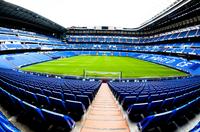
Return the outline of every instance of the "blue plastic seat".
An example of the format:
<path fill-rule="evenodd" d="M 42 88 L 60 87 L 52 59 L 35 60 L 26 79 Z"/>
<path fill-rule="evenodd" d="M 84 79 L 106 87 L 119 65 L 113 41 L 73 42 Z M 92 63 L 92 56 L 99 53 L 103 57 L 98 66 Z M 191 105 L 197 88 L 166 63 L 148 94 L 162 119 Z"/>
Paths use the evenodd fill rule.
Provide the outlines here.
<path fill-rule="evenodd" d="M 152 112 L 157 111 L 155 112 L 161 111 L 161 106 L 163 102 L 163 100 L 155 100 L 157 101 L 153 101 L 149 104 L 148 108 L 148 112 Z"/>
<path fill-rule="evenodd" d="M 20 132 L 20 130 L 15 127 L 11 122 L 9 122 L 7 118 L 0 112 L 0 130 L 2 130 L 2 132 Z"/>
<path fill-rule="evenodd" d="M 176 111 L 176 115 L 175 113 L 172 117 L 173 120 L 176 120 L 183 117 L 186 112 L 188 111 L 188 106 L 190 105 L 186 104 L 184 105 L 182 105 L 182 106 L 175 109 Z"/>
<path fill-rule="evenodd" d="M 153 94 L 149 96 L 148 101 L 149 102 L 156 100 L 159 100 L 160 98 L 159 94 Z"/>
<path fill-rule="evenodd" d="M 127 110 L 130 105 L 136 103 L 137 99 L 137 97 L 135 96 L 127 96 L 122 100 L 121 104 L 125 111 L 126 110 Z"/>
<path fill-rule="evenodd" d="M 49 97 L 49 99 L 52 109 L 55 111 L 63 114 L 67 114 L 67 109 L 65 105 L 65 102 L 62 100 L 57 98 L 51 97 Z"/>
<path fill-rule="evenodd" d="M 189 131 L 190 132 L 200 132 L 200 121 L 196 126 Z"/>
<path fill-rule="evenodd" d="M 68 116 L 61 114 L 51 111 L 44 109 L 42 109 L 42 112 L 46 121 L 46 122 L 59 126 L 66 128 L 68 130 L 70 130 L 74 128 L 75 127 L 75 123 L 73 119 Z"/>
<path fill-rule="evenodd" d="M 35 93 L 43 94 L 43 91 L 39 88 L 34 88 L 33 91 Z"/>
<path fill-rule="evenodd" d="M 142 115 L 143 113 L 143 115 L 147 115 L 148 105 L 150 104 L 146 103 L 136 103 L 138 104 L 134 104 L 130 106 L 129 107 L 127 111 L 127 113 L 129 117 L 129 119 L 134 120 L 141 119 Z"/>
<path fill-rule="evenodd" d="M 79 91 L 73 91 L 71 92 L 75 95 L 81 95 L 83 94 Z"/>
<path fill-rule="evenodd" d="M 38 101 L 38 105 L 42 107 L 43 108 L 49 108 L 50 106 L 50 102 L 48 97 L 44 95 L 38 94 L 37 92 L 36 96 Z"/>
<path fill-rule="evenodd" d="M 149 116 L 145 118 L 140 122 L 138 124 L 139 129 L 142 131 L 146 131 L 150 128 L 157 126 L 163 125 L 167 125 L 168 124 L 170 120 L 172 115 L 173 115 L 175 111 L 166 111 L 168 112 L 164 112 L 159 114 Z"/>
<path fill-rule="evenodd" d="M 118 97 L 118 100 L 121 105 L 122 100 L 127 96 L 131 96 L 130 95 L 129 93 L 120 93 Z"/>
<path fill-rule="evenodd" d="M 52 96 L 52 92 L 50 90 L 44 89 L 43 91 L 44 95 L 49 96 L 47 97 Z"/>
<path fill-rule="evenodd" d="M 24 89 L 20 88 L 18 88 L 19 94 L 17 96 L 21 99 L 26 99 L 26 91 Z"/>
<path fill-rule="evenodd" d="M 76 100 L 76 96 L 74 94 L 64 93 L 64 99 L 67 100 L 74 100 L 75 101 Z"/>
<path fill-rule="evenodd" d="M 1 93 L 0 99 L 1 97 L 3 102 L 4 100 L 2 99 L 8 99 L 9 101 L 11 94 L 9 93 L 5 90 L 0 87 L 0 95 Z"/>
<path fill-rule="evenodd" d="M 167 97 L 167 93 L 160 93 L 159 98 L 161 99 L 165 99 Z"/>
<path fill-rule="evenodd" d="M 26 92 L 26 99 L 25 100 L 32 104 L 36 104 L 38 101 L 36 95 L 34 93 L 27 91 Z"/>
<path fill-rule="evenodd" d="M 64 100 L 63 94 L 60 92 L 52 91 L 52 96 L 56 98 Z"/>
<path fill-rule="evenodd" d="M 83 103 L 86 109 L 88 108 L 90 104 L 90 100 L 89 100 L 88 96 L 84 95 L 77 95 L 76 97 L 77 101 L 79 101 Z"/>
<path fill-rule="evenodd" d="M 185 96 L 183 95 L 179 96 L 178 96 L 174 99 L 173 103 L 174 104 L 172 105 L 177 107 L 185 103 L 184 99 L 185 101 Z"/>
<path fill-rule="evenodd" d="M 29 113 L 27 115 L 32 117 L 36 117 L 36 119 L 44 121 L 45 120 L 44 115 L 43 115 L 41 110 L 35 106 L 24 101 L 23 102 L 23 103 L 27 113 Z"/>
<path fill-rule="evenodd" d="M 93 92 L 83 92 L 83 95 L 85 95 L 89 97 L 90 101 L 91 102 L 92 102 L 94 97 L 92 93 Z"/>
<path fill-rule="evenodd" d="M 83 115 L 86 111 L 86 108 L 85 107 L 81 102 L 69 100 L 66 100 L 65 103 L 66 106 L 68 111 L 69 116 L 70 116 L 75 120 L 80 120 Z"/>
<path fill-rule="evenodd" d="M 24 110 L 24 105 L 22 101 L 22 100 L 17 97 L 13 95 L 10 96 L 12 100 L 13 107 L 15 107 L 15 111 L 19 111 Z"/>
<path fill-rule="evenodd" d="M 146 95 L 140 95 L 139 97 L 138 95 L 137 102 L 138 103 L 143 103 L 148 102 L 148 97 L 150 96 Z"/>
<path fill-rule="evenodd" d="M 172 109 L 173 107 L 174 98 L 172 97 L 173 98 L 168 98 L 164 100 L 162 106 L 161 106 L 163 110 L 166 109 Z"/>
<path fill-rule="evenodd" d="M 170 92 L 167 94 L 167 98 L 170 98 L 175 96 L 174 93 L 175 92 Z"/>
<path fill-rule="evenodd" d="M 0 126 L 0 132 L 6 132 L 1 125 Z"/>

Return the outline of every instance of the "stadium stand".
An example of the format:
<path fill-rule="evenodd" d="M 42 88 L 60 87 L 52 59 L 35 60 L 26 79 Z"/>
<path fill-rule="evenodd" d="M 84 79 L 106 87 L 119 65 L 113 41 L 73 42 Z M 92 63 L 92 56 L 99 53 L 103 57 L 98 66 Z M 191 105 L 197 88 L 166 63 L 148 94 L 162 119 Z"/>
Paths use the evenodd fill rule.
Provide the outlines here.
<path fill-rule="evenodd" d="M 189 131 L 191 132 L 198 132 L 200 129 L 200 121 L 194 128 Z"/>
<path fill-rule="evenodd" d="M 67 80 L 43 77 L 39 77 L 35 75 L 30 75 L 10 70 L 1 69 L 1 93 L 5 98 L 9 98 L 10 103 L 13 102 L 13 105 L 21 105 L 15 107 L 21 107 L 20 110 L 24 110 L 25 112 L 29 112 L 34 116 L 35 114 L 41 118 L 45 122 L 48 118 L 48 122 L 50 119 L 54 124 L 58 123 L 60 126 L 60 123 L 67 126 L 71 130 L 75 124 L 73 120 L 77 121 L 80 120 L 83 115 L 86 111 L 93 100 L 99 88 L 101 83 L 96 81 L 91 82 L 87 81 L 73 80 Z"/>
<path fill-rule="evenodd" d="M 11 122 L 9 122 L 7 118 L 4 116 L 2 112 L 0 112 L 0 131 L 3 132 L 20 132 L 20 130 L 19 130 L 14 126 L 13 126 Z"/>
<path fill-rule="evenodd" d="M 6 108 L 10 114 L 18 117 L 25 122 L 35 130 L 52 132 L 56 131 L 70 131 L 75 129 L 76 122 L 82 121 L 85 114 L 90 108 L 95 99 L 96 94 L 102 85 L 102 81 L 98 81 L 94 79 L 87 80 L 70 79 L 68 75 L 66 78 L 53 76 L 21 72 L 19 68 L 37 63 L 48 61 L 56 59 L 81 55 L 106 56 L 126 56 L 155 63 L 176 69 L 190 74 L 186 77 L 182 77 L 151 79 L 140 79 L 118 80 L 108 82 L 109 87 L 105 91 L 111 90 L 116 99 L 128 116 L 130 121 L 129 126 L 132 126 L 136 122 L 137 130 L 145 132 L 148 131 L 155 131 L 176 130 L 180 125 L 188 123 L 194 114 L 199 114 L 200 102 L 200 40 L 200 20 L 199 13 L 200 2 L 195 0 L 179 0 L 163 12 L 150 20 L 137 29 L 108 29 L 86 28 L 72 27 L 67 29 L 35 13 L 10 3 L 4 1 L 0 1 L 0 106 Z M 0 114 L 0 131 L 18 132 L 20 130 L 13 125 L 1 112 Z M 199 132 L 199 122 L 198 125 L 189 131 L 193 132 Z M 117 102 L 110 97 L 112 102 Z M 23 22 L 17 21 L 23 18 Z M 31 16 L 37 16 L 37 20 L 36 18 Z M 101 130 L 105 128 L 98 128 Z"/>
<path fill-rule="evenodd" d="M 138 126 L 141 131 L 146 131 L 152 127 L 158 126 L 162 127 L 167 128 L 171 121 L 180 121 L 182 116 L 189 114 L 190 110 L 195 108 L 199 108 L 200 102 L 199 94 L 200 96 L 199 81 L 200 81 L 199 77 L 192 77 L 178 80 L 152 81 L 154 82 L 136 82 L 138 83 L 132 82 L 127 83 L 117 82 L 113 82 L 109 83 L 113 93 L 118 100 L 122 107 L 126 110 L 129 117 L 132 121 L 139 121 Z"/>

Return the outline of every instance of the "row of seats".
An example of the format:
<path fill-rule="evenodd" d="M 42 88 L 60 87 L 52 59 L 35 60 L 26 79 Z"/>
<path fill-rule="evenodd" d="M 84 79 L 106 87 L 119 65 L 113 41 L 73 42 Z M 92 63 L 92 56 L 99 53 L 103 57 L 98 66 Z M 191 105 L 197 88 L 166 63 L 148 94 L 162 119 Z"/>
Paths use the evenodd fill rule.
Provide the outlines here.
<path fill-rule="evenodd" d="M 190 77 L 178 79 L 168 80 L 162 80 L 142 82 L 109 82 L 109 85 L 113 93 L 119 102 L 126 111 L 128 115 L 129 119 L 135 122 L 139 122 L 137 127 L 142 131 L 147 131 L 150 129 L 154 129 L 159 125 L 162 129 L 166 129 L 169 124 L 174 121 L 178 121 L 180 117 L 185 117 L 182 115 L 189 113 L 193 110 L 197 108 L 198 110 L 200 103 L 200 79 L 197 75 L 197 77 Z"/>
<path fill-rule="evenodd" d="M 194 128 L 189 131 L 191 132 L 199 132 L 200 130 L 200 121 Z"/>
<path fill-rule="evenodd" d="M 175 33 L 171 33 L 154 36 L 142 37 L 130 37 L 112 36 L 78 36 L 72 35 L 65 39 L 69 42 L 82 42 L 86 43 L 90 42 L 111 43 L 119 43 L 134 44 L 132 43 L 139 44 L 150 43 L 166 41 L 171 40 L 181 39 L 186 38 L 199 37 L 200 35 L 200 30 L 198 29 L 188 29 L 190 30 L 180 32 L 180 31 Z"/>
<path fill-rule="evenodd" d="M 49 36 L 41 34 L 40 34 L 33 32 L 25 31 L 14 29 L 4 28 L 0 27 L 0 39 L 3 43 L 3 41 L 7 42 L 8 40 L 8 42 L 13 41 L 22 43 L 21 42 L 35 43 L 52 44 L 65 45 L 65 43 L 56 38 Z"/>
<path fill-rule="evenodd" d="M 181 120 L 183 119 L 185 115 L 189 114 L 190 110 L 194 110 L 195 108 L 199 108 L 200 106 L 200 97 L 197 98 L 189 102 L 188 103 L 170 111 L 168 111 L 161 113 L 153 115 L 151 115 L 145 118 L 137 124 L 139 129 L 142 131 L 147 131 L 152 128 L 158 127 L 158 126 L 166 130 L 169 130 L 168 125 L 169 127 L 170 123 L 173 123 L 173 121 Z"/>
<path fill-rule="evenodd" d="M 143 52 L 151 52 L 156 53 L 154 52 L 161 53 L 159 52 L 166 53 L 171 53 L 182 54 L 191 55 L 195 55 L 199 56 L 200 54 L 200 48 L 199 50 L 200 45 L 198 42 L 190 43 L 192 42 L 180 43 L 172 43 L 162 44 L 162 43 L 154 45 L 133 45 L 129 44 L 129 45 L 123 43 L 117 44 L 116 43 L 112 44 L 106 43 L 102 44 L 88 43 L 83 43 L 79 42 L 81 43 L 71 43 L 63 47 L 63 49 L 69 49 L 78 50 L 76 49 L 83 50 L 101 50 L 110 51 L 108 50 L 117 51 L 122 51 L 127 52 L 125 51 Z"/>
<path fill-rule="evenodd" d="M 139 103 L 150 102 L 156 100 L 164 99 L 174 97 L 179 96 L 184 94 L 195 90 L 198 88 L 199 88 L 199 77 L 190 77 L 192 78 L 188 78 L 177 80 L 171 80 L 159 81 L 139 82 L 136 83 L 134 82 L 125 83 L 121 82 L 110 82 L 109 85 L 111 88 L 113 93 L 125 109 L 127 109 L 130 104 L 133 103 Z"/>
<path fill-rule="evenodd" d="M 0 95 L 1 102 L 8 104 L 6 105 L 12 108 L 10 109 L 14 109 L 14 111 L 19 113 L 23 113 L 24 118 L 32 119 L 34 117 L 37 122 L 41 122 L 40 123 L 42 127 L 47 126 L 54 125 L 57 129 L 57 126 L 60 130 L 60 127 L 65 130 L 68 131 L 74 128 L 75 127 L 75 123 L 73 119 L 70 117 L 66 115 L 58 113 L 59 112 L 55 112 L 45 109 L 41 109 L 31 104 L 26 102 L 15 96 L 9 93 L 5 90 L 1 88 L 0 87 L 0 91 L 1 97 Z M 40 130 L 42 131 L 41 128 Z"/>
<path fill-rule="evenodd" d="M 19 130 L 5 117 L 1 111 L 0 113 L 0 131 L 3 132 L 20 132 L 20 130 Z"/>
<path fill-rule="evenodd" d="M 23 75 L 27 75 L 23 77 L 21 76 L 17 76 L 17 77 L 13 74 L 8 76 L 10 77 L 8 78 L 4 77 L 7 75 L 3 74 L 2 77 L 6 82 L 8 82 L 13 85 L 28 91 L 35 93 L 43 94 L 47 96 L 51 96 L 62 99 L 65 99 L 70 97 L 71 99 L 76 100 L 76 96 L 79 95 L 87 95 L 91 103 L 100 85 L 100 82 L 94 81 L 83 81 L 77 80 L 59 79 L 43 77 L 40 76 L 40 77 L 32 75 L 20 74 Z M 18 79 L 10 80 L 11 77 L 15 78 L 19 77 Z M 29 78 L 31 76 L 34 78 Z M 43 80 L 42 82 L 40 81 Z"/>
<path fill-rule="evenodd" d="M 146 103 L 132 103 L 128 108 L 127 113 L 130 118 L 130 119 L 134 119 L 134 117 L 139 115 L 139 117 L 142 113 L 143 117 L 145 117 L 152 114 L 156 113 L 165 112 L 163 111 L 168 111 L 181 106 L 199 97 L 200 93 L 200 88 L 198 89 L 185 94 L 172 98 L 170 98 L 158 100 L 153 101 L 150 103 L 144 102 Z"/>
<path fill-rule="evenodd" d="M 15 54 L 5 55 L 1 55 L 0 58 L 1 59 L 3 64 L 5 64 L 9 65 L 8 67 L 6 66 L 7 67 L 2 66 L 2 68 L 6 68 L 13 69 L 21 67 L 25 65 L 29 65 L 35 63 L 46 61 L 52 60 L 52 58 L 48 56 L 41 53 L 22 53 L 20 54 Z"/>
<path fill-rule="evenodd" d="M 44 49 L 48 50 L 55 49 L 67 49 L 67 46 L 66 46 L 62 44 L 63 45 L 53 44 L 55 45 L 49 44 L 37 44 L 31 43 L 33 44 L 29 43 L 31 44 L 23 44 L 11 43 L 9 44 L 0 44 L 0 51 L 13 50 L 23 50 L 28 49 L 26 50 L 31 49 L 41 49 L 45 50 Z"/>
<path fill-rule="evenodd" d="M 6 69 L 5 71 L 2 71 L 1 82 L 1 86 L 6 90 L 18 97 L 32 104 L 38 106 L 36 107 L 44 108 L 55 111 L 61 113 L 68 114 L 74 118 L 76 120 L 80 120 L 82 116 L 85 112 L 91 103 L 97 91 L 100 86 L 100 82 L 87 82 L 71 80 L 59 80 L 65 82 L 64 84 L 71 82 L 67 86 L 63 85 L 66 88 L 60 89 L 59 90 L 59 85 L 55 85 L 55 81 L 59 82 L 58 79 L 49 78 L 45 77 L 40 77 L 32 75 L 25 75 L 24 73 L 18 73 L 14 71 L 11 71 L 12 75 L 8 74 L 9 73 L 5 74 Z M 54 87 L 54 90 L 58 89 L 56 90 L 58 91 L 50 91 L 50 87 L 49 89 L 45 88 L 46 87 L 45 82 L 46 82 L 49 81 L 48 86 Z M 54 82 L 54 85 L 51 85 L 51 81 Z M 37 80 L 40 80 L 40 83 L 37 83 Z M 25 85 L 24 84 L 25 82 L 30 83 Z M 11 80 L 12 78 L 18 80 Z M 77 91 L 74 91 L 71 89 L 75 89 Z M 37 86 L 33 85 L 33 84 L 37 84 Z M 81 94 L 81 90 L 84 90 Z M 16 78 L 15 73 L 18 77 Z M 35 81 L 34 83 L 30 81 Z M 31 76 L 32 79 L 30 79 L 30 76 Z M 41 80 L 45 80 L 46 81 L 41 81 Z M 77 89 L 80 89 L 78 92 Z M 80 84 L 76 83 L 80 82 Z M 73 94 L 71 93 L 69 92 L 73 92 Z M 10 78 L 5 78 L 8 77 Z M 83 84 L 85 85 L 80 85 Z"/>

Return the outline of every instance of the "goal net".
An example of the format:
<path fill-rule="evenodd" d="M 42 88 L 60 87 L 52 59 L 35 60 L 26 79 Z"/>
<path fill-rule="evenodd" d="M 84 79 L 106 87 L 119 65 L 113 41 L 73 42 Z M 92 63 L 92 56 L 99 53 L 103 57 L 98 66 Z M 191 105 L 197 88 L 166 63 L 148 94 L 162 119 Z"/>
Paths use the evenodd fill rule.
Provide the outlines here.
<path fill-rule="evenodd" d="M 121 79 L 122 77 L 122 72 L 114 72 L 100 71 L 96 71 L 84 70 L 83 77 L 86 78 L 110 78 Z"/>

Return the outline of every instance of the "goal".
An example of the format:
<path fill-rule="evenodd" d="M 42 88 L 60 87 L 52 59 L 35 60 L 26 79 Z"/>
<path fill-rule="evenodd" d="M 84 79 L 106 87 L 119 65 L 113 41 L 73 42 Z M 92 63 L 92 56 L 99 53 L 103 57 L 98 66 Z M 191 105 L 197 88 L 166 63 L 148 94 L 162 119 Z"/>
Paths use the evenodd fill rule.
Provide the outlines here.
<path fill-rule="evenodd" d="M 122 72 L 116 72 L 102 71 L 98 71 L 84 70 L 83 73 L 83 77 L 86 78 L 110 78 L 121 79 L 122 77 Z"/>

